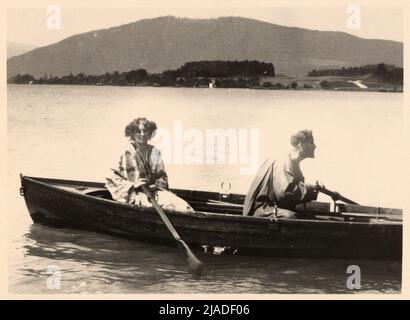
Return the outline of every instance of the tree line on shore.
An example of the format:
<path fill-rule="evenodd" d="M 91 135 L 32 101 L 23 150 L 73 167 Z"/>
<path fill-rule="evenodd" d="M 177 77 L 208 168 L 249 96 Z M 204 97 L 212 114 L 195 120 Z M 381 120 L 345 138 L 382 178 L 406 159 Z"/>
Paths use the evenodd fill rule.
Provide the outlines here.
<path fill-rule="evenodd" d="M 25 84 L 23 83 L 46 84 L 66 84 L 89 85 L 116 85 L 120 86 L 137 85 L 170 86 L 183 86 L 192 87 L 212 84 L 218 87 L 247 87 L 259 85 L 259 76 L 275 77 L 275 69 L 272 63 L 267 63 L 256 61 L 218 61 L 205 61 L 189 62 L 175 70 L 167 70 L 160 73 L 149 73 L 144 69 L 131 70 L 127 72 L 123 72 L 115 71 L 111 73 L 107 72 L 100 75 L 89 75 L 82 73 L 74 75 L 70 73 L 69 75 L 58 77 L 47 74 L 37 79 L 28 74 L 19 74 L 8 79 L 8 83 Z"/>
<path fill-rule="evenodd" d="M 313 70 L 308 73 L 308 77 L 333 76 L 357 76 L 366 75 L 370 74 L 386 82 L 397 85 L 403 85 L 403 68 L 397 67 L 393 65 L 389 65 L 384 63 L 376 64 L 354 67 L 343 67 L 339 69 L 333 69 Z"/>
<path fill-rule="evenodd" d="M 71 74 L 60 77 L 46 75 L 38 79 L 28 74 L 21 74 L 8 78 L 8 83 L 23 84 L 58 84 L 91 85 L 138 86 L 161 86 L 194 87 L 243 88 L 278 89 L 310 89 L 314 88 L 331 89 L 335 87 L 349 87 L 356 88 L 356 85 L 349 83 L 342 79 L 338 80 L 323 80 L 318 84 L 311 81 L 295 81 L 285 83 L 273 82 L 275 75 L 275 69 L 272 63 L 267 63 L 256 61 L 218 61 L 205 61 L 189 62 L 177 69 L 164 71 L 160 73 L 149 73 L 144 69 L 131 70 L 127 72 L 115 71 L 111 73 L 107 72 L 99 75 L 88 75 L 81 73 L 75 75 Z M 370 78 L 366 77 L 366 80 L 387 83 L 395 86 L 403 86 L 403 69 L 382 63 L 375 65 L 367 65 L 359 67 L 352 67 L 337 69 L 313 70 L 307 74 L 311 77 L 330 76 L 358 77 L 371 74 Z"/>

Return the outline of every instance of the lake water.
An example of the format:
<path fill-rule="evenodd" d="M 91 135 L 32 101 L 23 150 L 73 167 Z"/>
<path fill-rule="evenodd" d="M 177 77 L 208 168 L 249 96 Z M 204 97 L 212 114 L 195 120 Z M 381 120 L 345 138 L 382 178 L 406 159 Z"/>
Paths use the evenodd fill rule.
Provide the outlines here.
<path fill-rule="evenodd" d="M 230 192 L 245 193 L 254 176 L 245 170 L 269 157 L 284 153 L 291 132 L 301 128 L 313 129 L 317 146 L 316 158 L 301 162 L 307 180 L 319 179 L 328 187 L 362 204 L 402 208 L 405 200 L 397 179 L 402 173 L 401 160 L 403 149 L 403 94 L 385 93 L 306 91 L 269 91 L 263 90 L 120 87 L 8 85 L 8 174 L 7 178 L 9 230 L 9 293 L 364 293 L 398 293 L 401 289 L 401 264 L 397 262 L 288 259 L 220 255 L 201 255 L 206 264 L 206 271 L 200 279 L 193 278 L 187 271 L 177 249 L 146 244 L 89 232 L 49 228 L 31 223 L 23 198 L 19 196 L 19 174 L 78 180 L 103 181 L 108 169 L 117 163 L 119 152 L 124 144 L 123 129 L 129 121 L 139 116 L 145 116 L 154 120 L 171 137 L 172 147 L 162 151 L 170 157 L 166 165 L 171 187 L 221 191 L 221 182 L 231 186 Z M 238 133 L 239 144 L 248 146 L 232 156 L 227 142 L 225 150 L 217 150 L 210 163 L 187 163 L 193 134 L 206 145 L 206 131 L 220 128 Z M 347 289 L 347 265 L 358 264 L 361 270 L 361 290 Z M 47 288 L 50 268 L 58 268 L 61 276 L 61 289 Z M 219 153 L 226 155 L 227 163 L 215 163 Z M 259 134 L 257 142 L 250 140 L 252 129 Z M 178 147 L 183 152 L 182 163 L 178 156 Z M 161 134 L 155 142 L 161 145 Z M 324 195 L 318 200 L 328 200 Z"/>

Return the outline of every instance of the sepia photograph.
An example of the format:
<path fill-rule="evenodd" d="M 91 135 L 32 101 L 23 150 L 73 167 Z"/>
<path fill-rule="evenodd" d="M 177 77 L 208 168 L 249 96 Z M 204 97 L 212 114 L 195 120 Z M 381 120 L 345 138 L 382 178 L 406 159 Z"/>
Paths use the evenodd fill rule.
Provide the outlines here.
<path fill-rule="evenodd" d="M 6 189 L 8 242 L 7 246 L 8 286 L 9 295 L 52 295 L 165 294 L 210 295 L 233 294 L 296 294 L 389 295 L 402 293 L 403 211 L 406 205 L 405 189 L 404 38 L 404 8 L 397 3 L 329 1 L 328 5 L 308 1 L 254 2 L 211 1 L 200 4 L 178 1 L 174 3 L 135 1 L 75 5 L 69 2 L 39 3 L 7 7 L 7 153 Z"/>

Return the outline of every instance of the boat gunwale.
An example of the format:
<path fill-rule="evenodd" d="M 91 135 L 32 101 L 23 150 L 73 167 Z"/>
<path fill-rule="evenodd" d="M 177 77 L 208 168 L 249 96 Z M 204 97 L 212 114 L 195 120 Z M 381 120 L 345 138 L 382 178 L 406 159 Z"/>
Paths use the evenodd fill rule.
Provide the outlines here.
<path fill-rule="evenodd" d="M 332 225 L 355 226 L 362 227 L 365 225 L 369 227 L 402 227 L 403 222 L 395 221 L 369 222 L 357 221 L 313 220 L 315 219 L 291 219 L 281 218 L 277 219 L 273 218 L 265 217 L 245 216 L 236 214 L 227 214 L 214 212 L 196 211 L 193 213 L 188 213 L 177 211 L 168 211 L 164 211 L 169 215 L 193 218 L 198 219 L 205 219 L 228 220 L 232 222 L 239 222 L 244 221 L 265 224 L 300 225 L 323 225 L 328 224 Z M 21 175 L 21 183 L 24 188 L 23 180 L 28 180 L 31 182 L 75 198 L 86 199 L 89 201 L 101 204 L 108 204 L 111 206 L 118 207 L 129 210 L 130 209 L 142 213 L 157 214 L 153 208 L 139 208 L 131 204 L 118 202 L 118 201 L 92 196 L 85 193 L 75 192 L 61 188 L 58 184 L 67 184 L 82 186 L 88 186 L 92 185 L 95 187 L 105 189 L 103 183 L 83 181 L 59 179 L 35 177 Z M 187 189 L 173 189 L 175 190 L 188 191 Z M 332 212 L 329 212 L 329 216 L 332 216 Z M 210 191 L 208 192 L 218 194 L 215 192 Z"/>

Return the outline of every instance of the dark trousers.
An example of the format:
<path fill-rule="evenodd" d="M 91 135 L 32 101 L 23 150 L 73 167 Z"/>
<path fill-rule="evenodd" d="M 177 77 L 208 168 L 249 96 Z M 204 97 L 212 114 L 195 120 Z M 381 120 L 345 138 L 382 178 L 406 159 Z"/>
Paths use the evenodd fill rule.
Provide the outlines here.
<path fill-rule="evenodd" d="M 255 210 L 254 215 L 256 217 L 274 217 L 276 212 L 276 217 L 278 218 L 291 219 L 297 219 L 299 218 L 296 212 L 287 209 L 275 207 L 268 204 L 264 204 L 264 205 L 259 207 Z"/>

